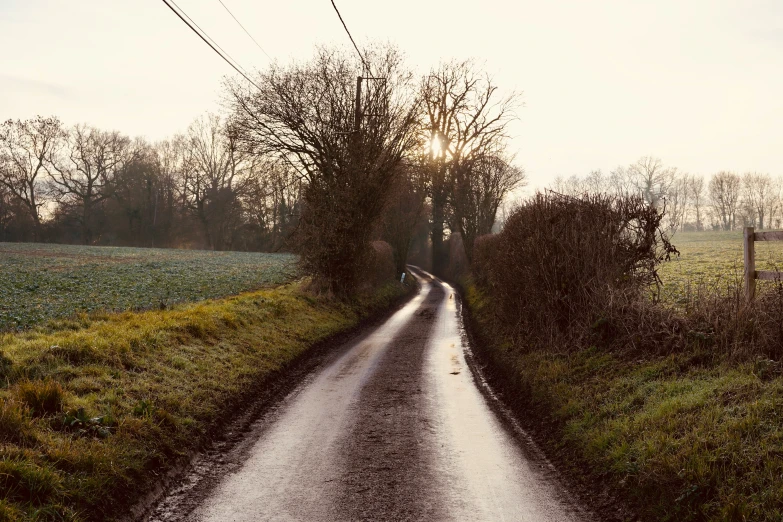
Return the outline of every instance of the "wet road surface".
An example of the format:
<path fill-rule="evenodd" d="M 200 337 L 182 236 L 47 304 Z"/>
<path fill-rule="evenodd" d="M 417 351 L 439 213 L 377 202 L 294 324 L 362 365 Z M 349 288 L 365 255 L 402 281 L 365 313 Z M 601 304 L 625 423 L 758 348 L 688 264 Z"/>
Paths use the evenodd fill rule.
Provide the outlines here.
<path fill-rule="evenodd" d="M 308 378 L 256 424 L 242 451 L 241 462 L 227 468 L 205 492 L 165 499 L 150 520 L 217 522 L 246 522 L 266 520 L 332 521 L 337 520 L 417 520 L 577 522 L 590 519 L 564 494 L 550 465 L 510 426 L 494 414 L 466 362 L 464 340 L 455 291 L 451 286 L 420 272 L 421 292 L 380 326 L 344 348 L 339 355 Z"/>

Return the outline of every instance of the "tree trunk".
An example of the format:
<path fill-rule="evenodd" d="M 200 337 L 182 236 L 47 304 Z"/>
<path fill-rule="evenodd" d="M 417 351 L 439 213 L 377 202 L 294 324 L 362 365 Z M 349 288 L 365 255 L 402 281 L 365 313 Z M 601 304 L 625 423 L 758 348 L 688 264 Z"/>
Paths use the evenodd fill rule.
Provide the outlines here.
<path fill-rule="evenodd" d="M 88 200 L 84 202 L 82 221 L 82 240 L 85 245 L 90 245 L 92 238 L 92 232 L 90 227 L 91 215 L 91 204 Z"/>
<path fill-rule="evenodd" d="M 444 250 L 443 238 L 444 234 L 444 209 L 445 205 L 441 198 L 433 198 L 432 203 L 432 226 L 431 230 L 432 250 L 432 269 L 434 274 L 438 275 L 442 275 L 446 267 L 447 256 Z"/>

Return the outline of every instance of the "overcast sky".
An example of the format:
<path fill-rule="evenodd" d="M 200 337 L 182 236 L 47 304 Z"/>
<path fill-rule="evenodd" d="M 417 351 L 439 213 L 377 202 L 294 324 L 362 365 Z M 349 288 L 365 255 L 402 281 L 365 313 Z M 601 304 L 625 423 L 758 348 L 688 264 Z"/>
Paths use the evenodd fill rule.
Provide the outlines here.
<path fill-rule="evenodd" d="M 527 1 L 397 0 L 391 2 L 335 0 L 359 45 L 375 40 L 394 42 L 407 53 L 411 67 L 422 73 L 442 59 L 473 57 L 483 62 L 502 88 L 523 91 L 525 104 L 514 127 L 514 147 L 534 186 L 546 185 L 557 175 L 583 174 L 594 169 L 608 170 L 650 154 L 687 172 L 709 174 L 722 169 L 783 174 L 783 2 L 776 0 Z M 0 0 L 0 119 L 56 115 L 69 124 L 82 122 L 156 140 L 183 130 L 199 113 L 219 109 L 221 77 L 233 71 L 158 0 Z M 328 0 L 223 0 L 275 61 L 309 58 L 316 44 L 350 44 Z M 241 30 L 217 0 L 176 0 L 179 5 L 245 68 L 264 68 L 270 61 Z"/>

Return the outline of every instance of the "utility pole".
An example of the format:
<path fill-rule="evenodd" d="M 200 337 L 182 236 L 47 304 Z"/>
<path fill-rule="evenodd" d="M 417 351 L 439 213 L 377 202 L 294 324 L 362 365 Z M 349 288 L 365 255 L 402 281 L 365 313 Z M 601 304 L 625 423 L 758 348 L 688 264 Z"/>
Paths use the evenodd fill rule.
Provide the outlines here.
<path fill-rule="evenodd" d="M 358 134 L 360 130 L 361 118 L 361 94 L 362 82 L 364 78 L 361 76 L 357 76 L 356 88 L 355 105 L 355 111 L 354 132 Z"/>
<path fill-rule="evenodd" d="M 361 76 L 357 76 L 356 87 L 355 104 L 354 127 L 353 132 L 357 134 L 360 132 L 361 122 L 363 114 L 362 113 L 362 83 L 364 80 L 381 81 L 385 81 L 386 77 L 375 77 L 369 76 L 365 77 Z"/>

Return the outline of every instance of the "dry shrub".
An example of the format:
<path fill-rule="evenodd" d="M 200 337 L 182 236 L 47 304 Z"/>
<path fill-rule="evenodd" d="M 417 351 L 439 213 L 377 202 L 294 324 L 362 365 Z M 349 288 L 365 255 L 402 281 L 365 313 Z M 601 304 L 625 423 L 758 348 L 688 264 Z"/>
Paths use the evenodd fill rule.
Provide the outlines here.
<path fill-rule="evenodd" d="M 676 251 L 660 228 L 662 212 L 646 205 L 640 199 L 592 195 L 576 198 L 550 193 L 538 195 L 523 205 L 509 218 L 502 233 L 495 236 L 482 236 L 476 240 L 472 270 L 475 281 L 496 303 L 497 324 L 528 346 L 583 346 L 596 345 L 648 354 L 660 354 L 687 351 L 700 360 L 728 357 L 739 359 L 755 358 L 763 367 L 761 373 L 783 373 L 778 363 L 764 363 L 783 359 L 783 282 L 760 288 L 756 302 L 749 306 L 745 301 L 741 281 L 728 282 L 722 289 L 701 287 L 690 292 L 690 301 L 684 311 L 671 308 L 650 298 L 649 290 L 657 290 L 658 277 L 656 267 Z"/>
<path fill-rule="evenodd" d="M 356 213 L 364 217 L 364 213 L 357 213 L 355 197 L 347 188 L 341 186 L 324 188 L 319 185 L 308 187 L 305 193 L 305 207 L 302 214 L 297 234 L 298 247 L 301 254 L 301 263 L 304 270 L 314 275 L 316 286 L 322 287 L 330 293 L 345 295 L 352 293 L 361 278 L 361 269 L 367 262 L 370 229 L 374 219 L 357 219 Z"/>
<path fill-rule="evenodd" d="M 630 348 L 645 353 L 657 353 L 687 352 L 698 356 L 696 362 L 724 360 L 756 360 L 760 375 L 783 374 L 780 364 L 767 364 L 783 359 L 783 284 L 779 283 L 760 288 L 755 302 L 750 305 L 746 302 L 742 280 L 724 281 L 725 285 L 697 288 L 684 311 L 645 299 L 614 299 L 608 294 L 601 321 L 591 325 L 591 333 L 599 335 L 603 341 L 616 347 Z"/>
<path fill-rule="evenodd" d="M 758 295 L 754 303 L 750 305 L 745 301 L 743 285 L 741 281 L 735 281 L 722 290 L 715 288 L 699 291 L 690 301 L 684 316 L 689 325 L 688 336 L 692 339 L 697 339 L 708 345 L 716 353 L 738 359 L 758 358 L 778 361 L 783 359 L 783 283 L 778 282 L 768 285 L 759 284 Z"/>
<path fill-rule="evenodd" d="M 530 330 L 552 334 L 573 332 L 576 325 L 586 326 L 600 320 L 605 314 L 608 293 L 623 303 L 632 302 L 648 288 L 659 283 L 656 266 L 676 251 L 660 228 L 663 213 L 637 197 L 621 198 L 606 195 L 566 196 L 551 192 L 538 194 L 520 207 L 509 217 L 503 230 L 496 240 L 483 238 L 476 243 L 473 269 L 478 281 L 482 282 L 496 301 L 500 314 L 520 332 Z"/>
<path fill-rule="evenodd" d="M 485 287 L 489 285 L 489 274 L 492 270 L 492 264 L 494 260 L 494 252 L 498 249 L 501 239 L 499 235 L 491 234 L 486 234 L 478 237 L 475 241 L 472 265 L 472 272 L 476 281 L 480 286 Z"/>
<path fill-rule="evenodd" d="M 384 241 L 372 241 L 370 252 L 367 257 L 366 268 L 363 275 L 364 283 L 376 286 L 396 279 L 396 271 L 393 250 L 390 244 Z"/>
<path fill-rule="evenodd" d="M 466 274 L 469 270 L 470 264 L 466 255 L 463 240 L 459 233 L 453 232 L 445 242 L 444 249 L 448 254 L 448 260 L 444 263 L 445 267 L 445 271 L 442 275 L 451 280 L 458 280 Z"/>

